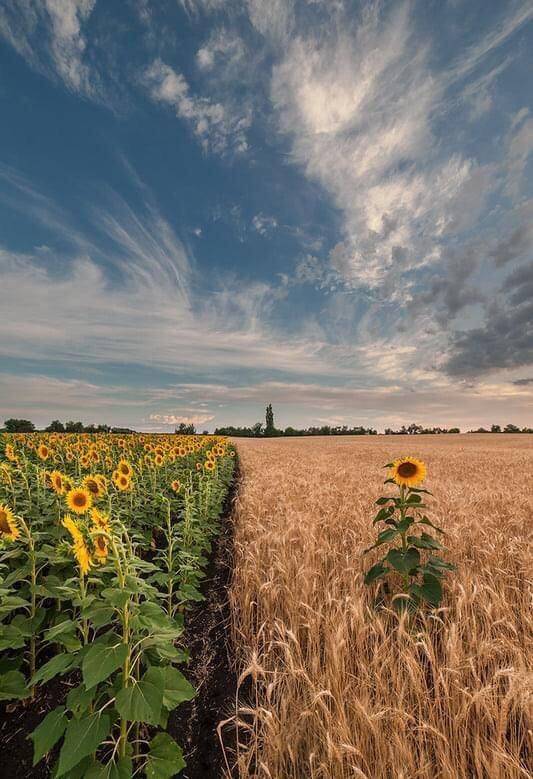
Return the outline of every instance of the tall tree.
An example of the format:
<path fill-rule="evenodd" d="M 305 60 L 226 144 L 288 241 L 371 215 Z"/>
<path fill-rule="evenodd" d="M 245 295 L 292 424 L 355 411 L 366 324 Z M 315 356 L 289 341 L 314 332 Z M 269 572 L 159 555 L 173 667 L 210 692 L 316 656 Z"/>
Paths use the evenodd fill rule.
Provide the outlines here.
<path fill-rule="evenodd" d="M 266 424 L 265 425 L 265 436 L 271 436 L 275 435 L 274 416 L 272 404 L 268 404 L 266 408 L 265 419 Z"/>

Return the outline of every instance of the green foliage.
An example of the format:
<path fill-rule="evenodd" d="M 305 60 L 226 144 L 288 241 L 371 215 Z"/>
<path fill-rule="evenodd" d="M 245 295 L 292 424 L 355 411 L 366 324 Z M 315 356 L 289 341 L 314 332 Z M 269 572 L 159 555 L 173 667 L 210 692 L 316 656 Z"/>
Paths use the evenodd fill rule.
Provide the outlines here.
<path fill-rule="evenodd" d="M 454 566 L 433 553 L 444 549 L 441 543 L 423 528 L 430 528 L 440 534 L 445 533 L 422 512 L 426 509 L 422 495 L 432 495 L 428 490 L 413 487 L 399 486 L 399 495 L 381 496 L 375 502 L 379 509 L 373 519 L 373 525 L 385 524 L 389 527 L 379 531 L 375 543 L 364 551 L 365 554 L 384 545 L 389 545 L 388 552 L 365 573 L 364 582 L 370 586 L 378 583 L 382 593 L 376 602 L 382 604 L 386 595 L 390 597 L 391 604 L 395 610 L 414 612 L 426 605 L 432 608 L 440 606 L 443 594 L 442 580 L 447 571 L 456 570 Z M 385 484 L 396 484 L 393 478 L 387 478 Z M 384 467 L 392 467 L 391 463 Z"/>
<path fill-rule="evenodd" d="M 82 573 L 72 553 L 72 543 L 60 521 L 65 513 L 64 500 L 43 485 L 43 467 L 34 448 L 29 449 L 19 440 L 0 435 L 0 504 L 12 506 L 21 534 L 8 544 L 0 540 L 0 700 L 23 699 L 59 675 L 70 674 L 74 682 L 63 705 L 46 714 L 32 734 L 35 766 L 55 747 L 60 755 L 51 775 L 60 779 L 124 779 L 143 774 L 156 778 L 174 776 L 185 764 L 179 745 L 159 728 L 165 727 L 169 712 L 196 694 L 179 667 L 188 657 L 181 640 L 184 618 L 191 605 L 202 598 L 201 587 L 223 504 L 232 478 L 235 463 L 231 446 L 225 444 L 210 466 L 208 455 L 217 442 L 210 437 L 190 446 L 178 459 L 168 458 L 160 468 L 147 461 L 142 442 L 104 443 L 106 451 L 117 449 L 114 466 L 124 456 L 123 447 L 137 451 L 136 468 L 137 489 L 104 496 L 98 506 L 108 517 L 105 560 Z M 80 463 L 63 457 L 56 467 L 73 482 L 80 482 Z M 91 528 L 84 528 L 85 543 L 92 549 Z M 15 459 L 4 456 L 7 444 L 15 449 Z M 57 434 L 58 449 L 70 436 Z M 157 731 L 148 745 L 146 728 Z M 180 484 L 179 491 L 169 487 L 175 478 Z M 182 445 L 173 437 L 169 447 Z"/>

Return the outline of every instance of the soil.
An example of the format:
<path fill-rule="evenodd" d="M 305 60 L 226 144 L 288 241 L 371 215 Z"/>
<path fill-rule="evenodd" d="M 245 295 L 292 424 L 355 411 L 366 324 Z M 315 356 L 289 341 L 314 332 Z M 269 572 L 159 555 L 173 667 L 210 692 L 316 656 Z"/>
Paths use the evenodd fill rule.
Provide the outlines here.
<path fill-rule="evenodd" d="M 229 640 L 230 611 L 228 593 L 233 567 L 233 532 L 232 509 L 238 487 L 239 467 L 237 462 L 233 481 L 227 496 L 222 516 L 220 532 L 214 543 L 202 590 L 205 600 L 196 604 L 187 613 L 185 621 L 184 644 L 190 651 L 190 661 L 184 672 L 188 679 L 197 689 L 197 694 L 192 701 L 182 704 L 169 715 L 168 731 L 182 747 L 187 764 L 178 779 L 220 779 L 230 773 L 231 757 L 235 750 L 235 729 L 230 726 L 223 729 L 220 738 L 217 731 L 220 722 L 232 716 L 235 710 L 235 700 L 237 688 L 237 678 Z"/>
<path fill-rule="evenodd" d="M 214 541 L 202 589 L 205 600 L 196 604 L 187 612 L 183 643 L 190 651 L 190 662 L 182 670 L 198 691 L 193 701 L 182 704 L 170 714 L 167 730 L 182 747 L 187 764 L 178 779 L 222 779 L 228 770 L 235 740 L 231 727 L 222 733 L 223 749 L 217 730 L 220 721 L 229 717 L 234 710 L 237 679 L 228 638 L 230 614 L 228 588 L 231 581 L 233 557 L 233 530 L 232 509 L 238 486 L 239 470 L 237 462 L 233 481 L 227 496 L 220 521 L 220 532 Z M 33 700 L 0 702 L 0 777 L 7 779 L 49 779 L 51 770 L 59 755 L 57 747 L 36 766 L 32 767 L 33 744 L 28 736 L 42 720 L 47 713 L 64 702 L 70 688 L 79 681 L 71 675 L 57 677 L 39 688 Z"/>

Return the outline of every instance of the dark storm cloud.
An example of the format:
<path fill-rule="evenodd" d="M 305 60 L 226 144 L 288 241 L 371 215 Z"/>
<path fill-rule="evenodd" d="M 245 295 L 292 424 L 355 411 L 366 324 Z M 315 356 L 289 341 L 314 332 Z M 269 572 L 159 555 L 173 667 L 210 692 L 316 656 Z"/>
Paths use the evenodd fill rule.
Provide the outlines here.
<path fill-rule="evenodd" d="M 446 370 L 449 374 L 459 376 L 473 376 L 499 368 L 507 368 L 511 369 L 533 364 L 533 263 L 517 267 L 505 280 L 501 289 L 502 293 L 507 293 L 503 303 L 493 303 L 488 307 L 484 326 L 464 332 L 457 332 L 452 339 L 452 355 L 446 366 Z"/>
<path fill-rule="evenodd" d="M 496 241 L 489 252 L 489 256 L 493 259 L 496 266 L 501 267 L 516 259 L 520 258 L 533 248 L 533 225 L 530 221 L 519 225 L 509 234 L 504 238 Z"/>
<path fill-rule="evenodd" d="M 460 252 L 450 253 L 448 260 L 444 267 L 446 275 L 435 278 L 431 281 L 427 290 L 419 295 L 414 303 L 417 307 L 419 302 L 432 306 L 436 312 L 435 318 L 441 327 L 446 327 L 462 309 L 469 305 L 485 301 L 485 295 L 468 281 L 479 266 L 480 258 L 479 247 L 471 246 Z"/>
<path fill-rule="evenodd" d="M 532 385 L 533 383 L 533 378 L 521 378 L 523 379 L 519 379 L 512 382 L 513 384 L 519 386 L 523 386 Z"/>

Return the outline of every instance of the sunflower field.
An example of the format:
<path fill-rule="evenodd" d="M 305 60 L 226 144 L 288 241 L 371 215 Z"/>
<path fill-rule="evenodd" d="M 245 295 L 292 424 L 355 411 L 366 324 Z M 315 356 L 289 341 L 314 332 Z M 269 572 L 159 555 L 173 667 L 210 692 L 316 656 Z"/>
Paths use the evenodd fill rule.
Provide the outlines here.
<path fill-rule="evenodd" d="M 44 689 L 61 677 L 69 680 L 68 693 L 53 709 L 41 705 L 42 717 L 29 736 L 33 744 L 33 765 L 45 765 L 51 777 L 124 779 L 139 774 L 152 779 L 169 779 L 186 765 L 179 745 L 166 730 L 170 712 L 196 694 L 181 669 L 189 656 L 181 641 L 187 609 L 202 598 L 200 587 L 234 470 L 235 450 L 225 438 L 211 436 L 76 434 L 40 434 L 0 435 L 0 699 L 8 709 L 38 703 Z"/>

